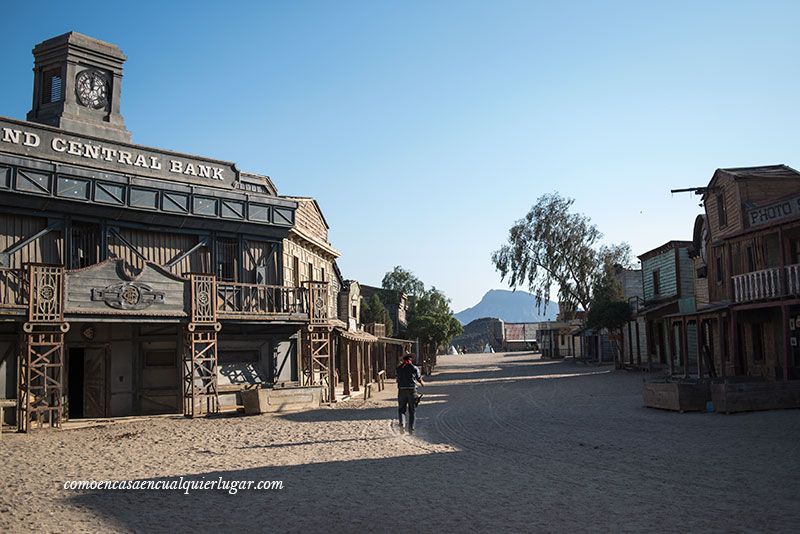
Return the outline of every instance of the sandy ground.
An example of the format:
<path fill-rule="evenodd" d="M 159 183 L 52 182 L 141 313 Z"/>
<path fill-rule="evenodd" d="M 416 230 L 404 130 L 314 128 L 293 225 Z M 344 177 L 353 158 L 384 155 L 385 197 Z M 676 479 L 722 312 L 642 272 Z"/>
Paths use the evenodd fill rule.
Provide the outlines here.
<path fill-rule="evenodd" d="M 678 414 L 644 409 L 641 404 L 641 375 L 567 362 L 541 361 L 530 355 L 446 356 L 425 389 L 415 437 L 401 436 L 393 425 L 395 413 L 390 391 L 368 402 L 354 401 L 332 409 L 285 415 L 188 420 L 159 418 L 85 429 L 3 436 L 0 446 L 0 531 L 206 531 L 210 530 L 299 532 L 414 531 L 436 532 L 475 531 L 798 531 L 800 520 L 800 411 L 767 412 L 727 416 L 714 414 Z M 220 491 L 71 491 L 62 489 L 65 480 L 175 479 L 180 476 L 197 480 L 281 480 L 282 491 L 241 491 L 233 495 Z"/>

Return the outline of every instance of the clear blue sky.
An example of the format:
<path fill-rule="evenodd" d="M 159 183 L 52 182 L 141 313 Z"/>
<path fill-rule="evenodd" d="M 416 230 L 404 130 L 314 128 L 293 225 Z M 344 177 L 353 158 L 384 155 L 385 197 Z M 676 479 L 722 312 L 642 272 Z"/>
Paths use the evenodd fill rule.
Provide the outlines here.
<path fill-rule="evenodd" d="M 512 221 L 524 215 L 540 194 L 556 190 L 577 199 L 576 208 L 590 216 L 610 242 L 628 241 L 637 255 L 670 239 L 689 239 L 698 206 L 694 195 L 670 195 L 669 188 L 704 185 L 717 167 L 781 163 L 797 166 L 800 101 L 800 2 L 593 2 L 343 1 L 339 2 L 135 1 L 85 5 L 73 2 L 5 0 L 0 7 L 2 26 L 0 115 L 23 118 L 30 107 L 32 45 L 71 29 L 118 44 L 128 56 L 123 87 L 122 111 L 135 142 L 235 161 L 242 169 L 270 175 L 282 193 L 317 197 L 332 228 L 331 240 L 343 253 L 340 264 L 345 276 L 376 285 L 391 267 L 400 263 L 451 297 L 456 311 L 476 303 L 487 289 L 504 287 L 490 264 L 490 253 L 504 241 Z"/>

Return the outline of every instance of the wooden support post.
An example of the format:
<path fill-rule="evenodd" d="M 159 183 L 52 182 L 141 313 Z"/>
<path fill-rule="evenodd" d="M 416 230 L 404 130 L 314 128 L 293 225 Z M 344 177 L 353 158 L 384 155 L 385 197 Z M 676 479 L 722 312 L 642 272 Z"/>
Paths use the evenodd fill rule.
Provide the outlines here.
<path fill-rule="evenodd" d="M 788 380 L 790 356 L 791 352 L 789 322 L 789 306 L 785 304 L 781 306 L 781 314 L 783 330 L 784 352 L 784 366 L 783 379 L 784 381 Z"/>
<path fill-rule="evenodd" d="M 669 359 L 669 371 L 670 375 L 674 376 L 675 372 L 675 368 L 674 364 L 676 351 L 675 335 L 675 331 L 674 324 L 672 320 L 668 320 L 664 322 L 664 327 L 667 331 L 669 337 L 668 342 L 670 350 Z"/>
<path fill-rule="evenodd" d="M 350 379 L 350 342 L 342 337 L 345 350 L 344 358 L 342 360 L 342 366 L 343 394 L 347 396 L 351 394 Z"/>
<path fill-rule="evenodd" d="M 705 351 L 703 349 L 704 345 L 703 341 L 704 341 L 703 329 L 702 327 L 703 321 L 698 317 L 695 322 L 696 328 L 696 335 L 697 357 L 697 365 L 698 377 L 701 378 L 703 377 L 703 359 Z"/>
<path fill-rule="evenodd" d="M 640 332 L 639 323 L 637 319 L 635 322 L 636 348 L 637 356 L 637 365 L 641 365 L 642 361 L 641 354 Z"/>
<path fill-rule="evenodd" d="M 684 371 L 684 377 L 689 378 L 689 361 L 688 363 L 689 356 L 688 333 L 688 323 L 684 315 L 681 321 L 682 337 L 681 335 L 683 358 L 682 356 Z"/>
<path fill-rule="evenodd" d="M 731 316 L 729 336 L 731 351 L 731 362 L 733 366 L 734 376 L 741 374 L 742 371 L 740 363 L 739 351 L 740 353 L 738 330 L 739 332 L 738 320 L 737 313 L 733 310 L 731 310 Z"/>
<path fill-rule="evenodd" d="M 353 391 L 360 391 L 361 379 L 360 342 L 354 342 L 354 349 L 352 366 L 353 376 L 353 382 L 352 387 Z"/>

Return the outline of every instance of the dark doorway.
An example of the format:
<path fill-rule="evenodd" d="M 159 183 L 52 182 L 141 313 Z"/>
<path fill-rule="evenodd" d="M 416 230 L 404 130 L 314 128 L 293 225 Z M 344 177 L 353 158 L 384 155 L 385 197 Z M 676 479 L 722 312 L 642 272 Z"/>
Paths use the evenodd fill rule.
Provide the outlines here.
<path fill-rule="evenodd" d="M 68 351 L 68 412 L 69 418 L 94 418 L 106 416 L 106 381 L 105 377 L 106 367 L 106 356 L 104 348 L 88 347 L 70 347 Z"/>
<path fill-rule="evenodd" d="M 83 348 L 70 348 L 68 354 L 68 414 L 70 419 L 79 418 L 83 417 L 84 370 L 84 364 L 85 352 Z"/>

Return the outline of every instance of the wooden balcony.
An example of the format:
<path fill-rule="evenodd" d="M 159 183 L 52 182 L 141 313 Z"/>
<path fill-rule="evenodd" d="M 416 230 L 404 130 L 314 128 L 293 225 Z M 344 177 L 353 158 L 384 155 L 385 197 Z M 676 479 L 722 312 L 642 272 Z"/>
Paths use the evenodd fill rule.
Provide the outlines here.
<path fill-rule="evenodd" d="M 258 319 L 281 318 L 294 318 L 308 321 L 309 311 L 309 300 L 308 289 L 295 287 L 251 284 L 228 282 L 217 282 L 216 286 L 217 300 L 217 316 L 222 319 L 236 319 L 249 318 Z"/>
<path fill-rule="evenodd" d="M 734 299 L 736 303 L 741 303 L 780 298 L 790 296 L 800 296 L 800 263 L 788 266 L 766 269 L 743 274 L 732 277 L 734 292 Z"/>
<path fill-rule="evenodd" d="M 328 324 L 335 316 L 335 295 L 330 294 L 330 285 L 326 282 L 304 282 L 302 287 L 253 284 L 218 281 L 211 275 L 186 273 L 186 282 L 192 290 L 185 304 L 186 312 L 194 323 L 214 323 L 218 320 L 281 321 L 305 322 L 315 324 Z M 11 315 L 24 314 L 29 308 L 28 288 L 29 284 L 27 268 L 19 269 L 0 269 L 0 314 Z M 98 302 L 98 306 L 105 311 L 107 304 Z M 67 271 L 67 277 L 80 271 Z M 130 315 L 138 315 L 133 310 Z M 217 297 L 209 299 L 210 294 Z"/>
<path fill-rule="evenodd" d="M 20 310 L 26 310 L 28 306 L 27 291 L 27 277 L 24 269 L 0 269 L 0 312 L 12 313 L 16 313 Z"/>

